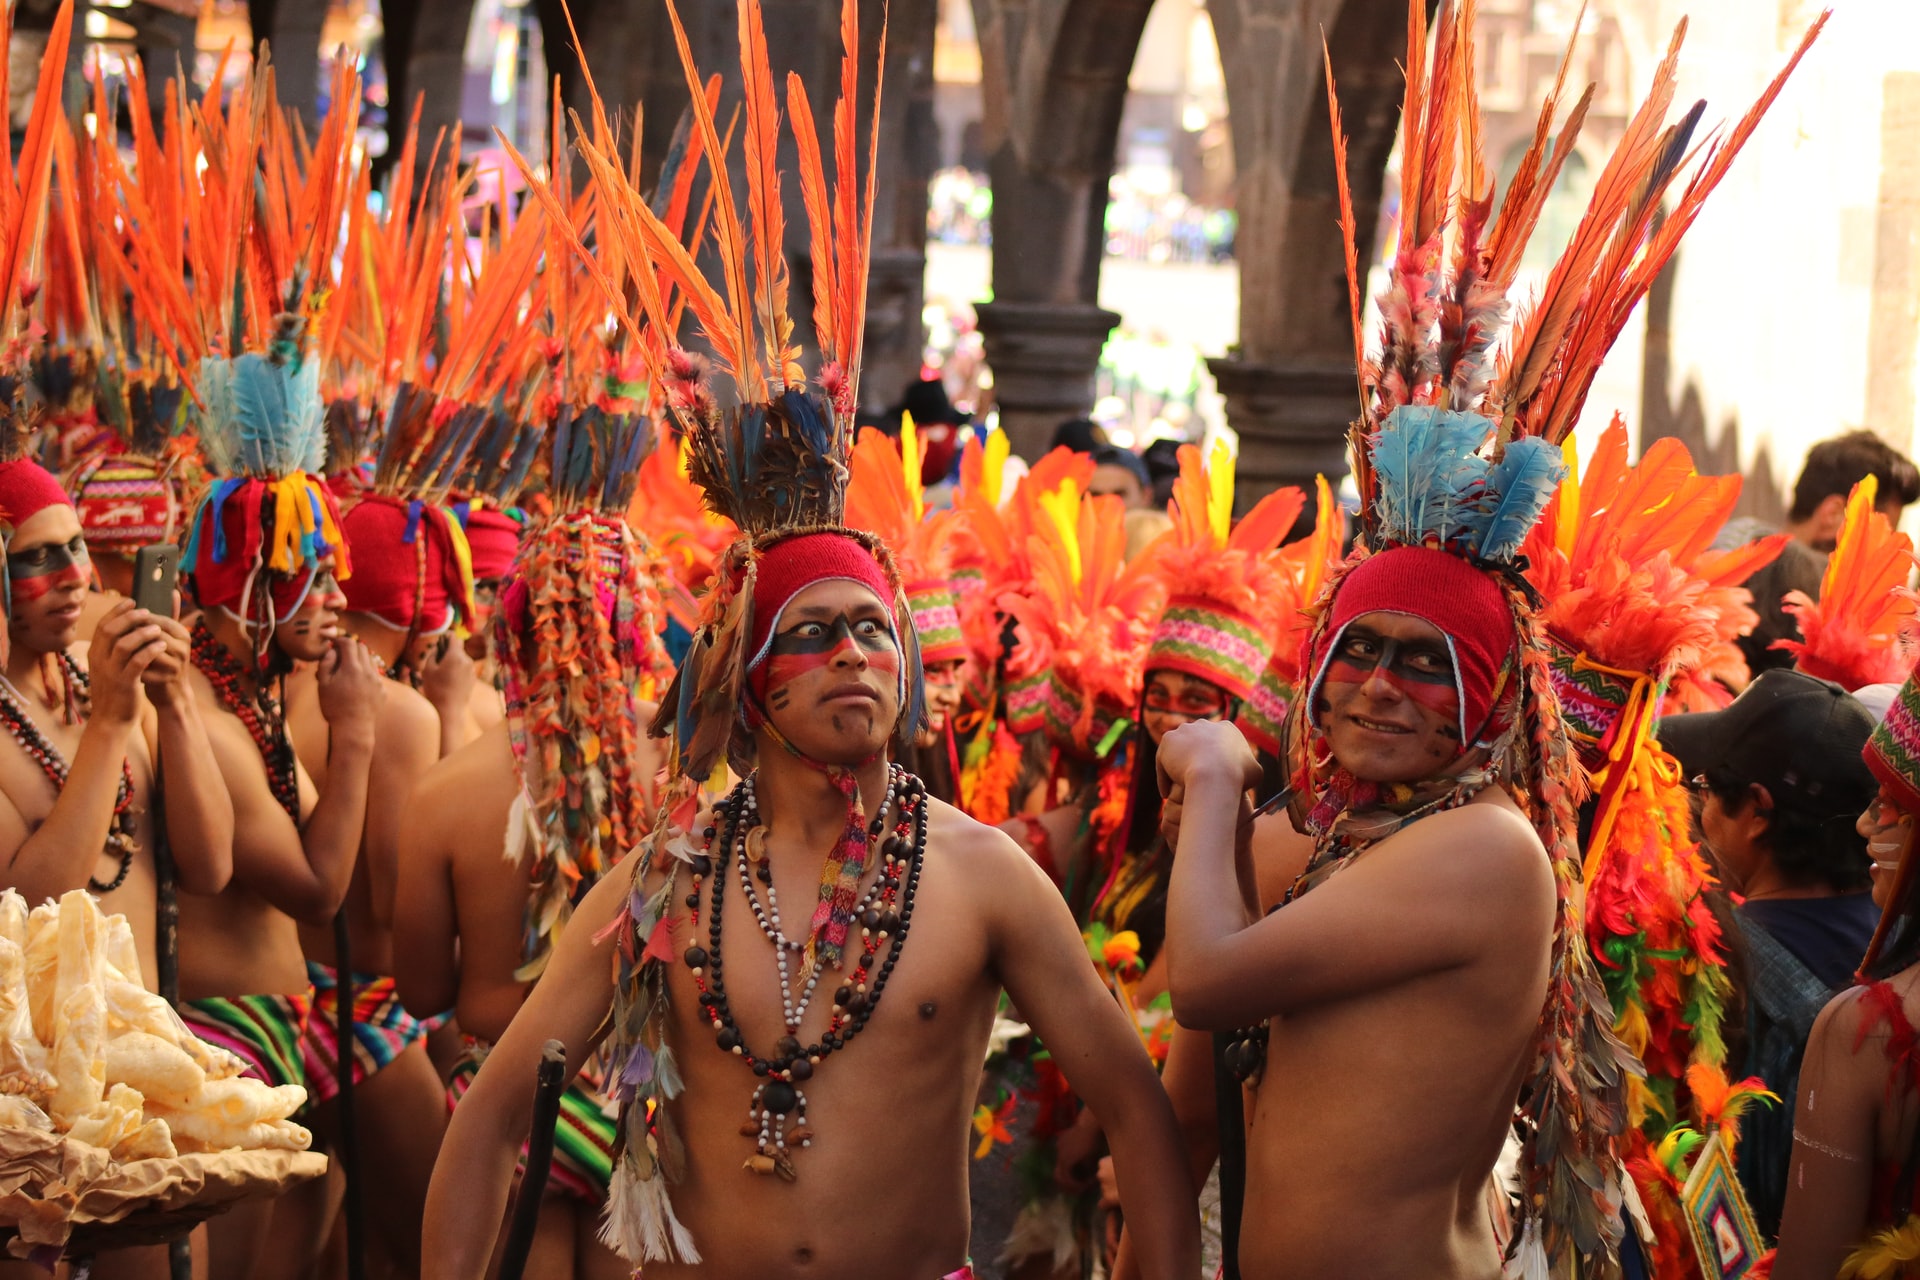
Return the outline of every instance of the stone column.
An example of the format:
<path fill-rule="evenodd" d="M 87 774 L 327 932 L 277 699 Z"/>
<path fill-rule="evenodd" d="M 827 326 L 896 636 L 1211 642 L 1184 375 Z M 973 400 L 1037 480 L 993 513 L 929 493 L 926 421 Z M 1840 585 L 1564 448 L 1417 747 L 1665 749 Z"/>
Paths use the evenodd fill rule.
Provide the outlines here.
<path fill-rule="evenodd" d="M 1111 330 L 1122 319 L 1117 313 L 1086 304 L 1057 304 L 998 301 L 978 305 L 977 312 L 987 362 L 993 371 L 995 400 L 1013 452 L 1033 461 L 1043 454 L 1055 427 L 1062 420 L 1086 414 L 1092 404 L 1099 355 Z"/>
<path fill-rule="evenodd" d="M 928 189 L 938 157 L 938 133 L 934 122 L 932 65 L 937 8 L 934 0 L 895 0 L 886 7 L 887 51 L 878 146 L 879 165 L 876 186 L 860 395 L 864 407 L 877 411 L 897 403 L 905 388 L 918 377 L 925 350 L 924 310 Z M 824 43 L 835 56 L 826 68 L 829 86 L 836 86 L 839 71 L 837 26 Z M 880 29 L 881 13 L 875 5 L 873 15 L 862 13 L 863 43 Z M 860 120 L 865 125 L 871 116 L 869 102 L 863 99 Z M 790 213 L 789 218 L 803 219 L 804 213 Z"/>
<path fill-rule="evenodd" d="M 1209 0 L 1226 78 L 1238 176 L 1239 233 L 1236 247 L 1241 279 L 1240 344 L 1228 358 L 1209 361 L 1242 449 L 1235 495 L 1243 510 L 1279 484 L 1310 486 L 1318 473 L 1334 481 L 1346 473 L 1345 429 L 1359 411 L 1348 296 L 1337 220 L 1338 200 L 1321 50 L 1329 50 L 1339 91 L 1362 265 L 1370 259 L 1387 159 L 1395 138 L 1403 83 L 1398 66 L 1406 22 L 1403 0 Z"/>
<path fill-rule="evenodd" d="M 1207 361 L 1226 406 L 1228 419 L 1240 434 L 1236 492 L 1241 512 L 1273 489 L 1292 484 L 1311 494 L 1316 476 L 1323 475 L 1333 484 L 1347 471 L 1345 436 L 1337 427 L 1357 414 L 1357 382 L 1350 362 L 1253 362 L 1227 357 Z"/>

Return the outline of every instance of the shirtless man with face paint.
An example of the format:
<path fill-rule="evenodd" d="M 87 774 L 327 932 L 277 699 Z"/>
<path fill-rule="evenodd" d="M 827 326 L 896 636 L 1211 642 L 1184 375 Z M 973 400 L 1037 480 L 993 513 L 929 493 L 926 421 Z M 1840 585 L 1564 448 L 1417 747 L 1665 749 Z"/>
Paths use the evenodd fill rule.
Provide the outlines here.
<path fill-rule="evenodd" d="M 145 982 L 157 990 L 158 978 L 155 761 L 164 760 L 165 835 L 181 888 L 217 893 L 232 870 L 233 817 L 227 793 L 210 756 L 202 702 L 188 683 L 188 633 L 176 619 L 147 614 L 122 598 L 103 611 L 89 643 L 76 643 L 91 576 L 79 516 L 55 478 L 32 461 L 0 462 L 0 504 L 15 525 L 7 546 L 7 621 L 10 646 L 0 690 L 0 847 L 7 859 L 3 882 L 34 904 L 80 888 L 94 892 L 105 911 L 125 915 L 133 933 Z M 149 1247 L 103 1255 L 97 1275 L 117 1277 L 165 1277 L 167 1250 Z"/>
<path fill-rule="evenodd" d="M 1165 1099 L 1131 1025 L 1086 962 L 1084 944 L 1058 892 L 1009 838 L 930 798 L 888 762 L 906 685 L 890 589 L 866 549 L 840 533 L 809 533 L 763 551 L 745 652 L 751 655 L 744 710 L 758 764 L 750 784 L 693 827 L 724 830 L 673 887 L 661 1031 L 685 1090 L 663 1104 L 686 1145 L 686 1171 L 663 1188 L 702 1260 L 646 1259 L 648 1280 L 701 1276 L 867 1276 L 921 1280 L 966 1275 L 968 1154 L 981 1065 L 1003 987 L 1107 1126 L 1148 1277 L 1189 1280 L 1199 1266 L 1194 1204 Z M 608 1026 L 650 1011 L 615 1004 L 612 953 L 639 926 L 622 912 L 635 883 L 612 874 L 585 898 L 541 981 L 454 1116 L 437 1170 L 426 1223 L 427 1276 L 477 1280 L 488 1264 L 485 1227 L 500 1215 L 529 1111 L 526 1084 L 545 1038 L 559 1037 L 580 1064 Z M 821 952 L 818 991 L 800 1002 L 772 936 L 797 957 L 804 937 L 835 947 L 833 926 L 807 923 L 826 867 L 838 878 L 856 847 L 895 851 L 861 859 L 850 901 L 880 903 L 844 929 L 844 957 Z M 615 1187 L 614 1230 L 639 1262 L 633 1198 L 647 1202 L 631 1181 Z M 776 1158 L 742 1126 L 756 1097 L 789 1143 Z M 730 1021 L 717 1033 L 701 1001 L 723 974 Z M 739 823 L 749 785 L 762 844 Z M 883 838 L 856 839 L 855 814 L 871 815 Z M 765 849 L 758 873 L 747 874 L 748 846 Z M 623 1059 L 646 1076 L 661 1057 Z M 804 1095 L 804 1126 L 787 1114 Z M 660 867 L 640 890 L 659 889 Z"/>
<path fill-rule="evenodd" d="M 1366 561 L 1342 584 L 1309 691 L 1316 802 L 1342 805 L 1330 853 L 1308 873 L 1314 843 L 1293 834 L 1286 813 L 1261 820 L 1289 828 L 1263 837 L 1257 875 L 1248 834 L 1260 768 L 1241 734 L 1232 725 L 1201 720 L 1172 729 L 1159 746 L 1159 766 L 1179 818 L 1166 949 L 1174 1014 L 1184 1027 L 1218 1031 L 1264 1027 L 1264 1066 L 1253 1036 L 1238 1051 L 1249 1070 L 1247 1166 L 1239 1261 L 1243 1277 L 1422 1276 L 1491 1280 L 1502 1272 L 1488 1192 L 1535 1042 L 1556 920 L 1553 875 L 1540 838 L 1489 763 L 1512 712 L 1509 680 L 1518 646 L 1503 598 L 1486 577 L 1439 551 L 1407 547 Z M 1393 559 L 1445 583 L 1401 601 Z M 1284 908 L 1270 900 L 1272 884 L 1291 881 Z"/>
<path fill-rule="evenodd" d="M 242 594 L 217 564 L 203 562 L 191 581 L 204 611 L 194 629 L 194 667 L 187 677 L 207 713 L 210 751 L 232 798 L 235 831 L 233 882 L 218 896 L 181 896 L 182 1014 L 196 1033 L 242 1056 L 252 1074 L 274 1085 L 307 1083 L 300 1038 L 311 1013 L 312 992 L 299 926 L 328 924 L 345 899 L 364 829 L 381 679 L 376 661 L 338 626 L 343 603 L 330 554 L 313 567 L 292 575 L 262 570 L 253 586 L 271 593 L 274 625 L 266 644 L 266 670 L 256 664 L 256 629 L 236 616 Z M 327 775 L 318 787 L 296 758 L 279 718 L 277 686 L 294 663 L 315 664 L 318 706 L 328 728 Z M 213 1280 L 244 1280 L 265 1265 L 273 1204 L 244 1205 L 209 1225 Z M 314 1240 L 282 1239 L 282 1255 L 305 1259 L 319 1247 Z"/>
<path fill-rule="evenodd" d="M 122 600 L 105 613 L 89 645 L 74 645 L 91 575 L 80 520 L 56 479 L 32 461 L 0 462 L 0 503 L 16 524 L 7 546 L 9 655 L 0 689 L 0 720 L 8 743 L 0 746 L 0 849 L 6 850 L 6 882 L 32 903 L 85 887 L 99 895 L 104 910 L 128 917 L 148 985 L 157 983 L 154 760 L 164 756 L 166 833 L 181 887 L 192 892 L 218 892 L 232 869 L 233 818 L 225 788 L 210 761 L 204 707 L 188 680 L 188 632 L 176 619 L 151 615 Z"/>

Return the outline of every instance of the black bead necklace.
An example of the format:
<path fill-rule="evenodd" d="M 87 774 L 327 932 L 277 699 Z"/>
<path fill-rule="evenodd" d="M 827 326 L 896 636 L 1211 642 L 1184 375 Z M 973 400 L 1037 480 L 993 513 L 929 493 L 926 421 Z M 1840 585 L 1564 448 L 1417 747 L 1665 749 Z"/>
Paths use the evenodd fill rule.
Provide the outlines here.
<path fill-rule="evenodd" d="M 0 721 L 25 754 L 39 766 L 53 785 L 56 795 L 65 789 L 71 765 L 33 720 L 18 689 L 0 676 Z M 132 780 L 129 764 L 123 756 L 115 803 L 104 851 L 119 861 L 113 880 L 103 883 L 89 876 L 88 889 L 98 896 L 117 890 L 127 879 L 137 845 L 132 800 Z M 67 684 L 69 708 L 78 708 L 82 720 L 90 706 L 90 680 L 68 654 L 57 654 Z"/>
<path fill-rule="evenodd" d="M 894 833 L 881 843 L 882 872 L 855 913 L 862 931 L 859 959 L 834 993 L 834 1012 L 820 1040 L 803 1048 L 797 1033 L 820 972 L 806 973 L 796 1001 L 789 970 L 790 954 L 800 949 L 781 935 L 770 867 L 764 857 L 765 828 L 758 824 L 752 774 L 719 805 L 719 826 L 705 829 L 708 853 L 692 860 L 692 888 L 685 901 L 697 919 L 703 881 L 717 872 L 711 851 L 736 860 L 748 898 L 763 933 L 773 942 L 782 996 L 784 1030 L 770 1058 L 757 1055 L 747 1045 L 728 1005 L 723 976 L 722 947 L 724 888 L 716 883 L 709 911 L 709 947 L 690 946 L 683 956 L 695 982 L 703 1012 L 713 1029 L 719 1049 L 743 1058 L 761 1083 L 756 1086 L 741 1135 L 756 1138 L 756 1153 L 745 1162 L 747 1170 L 795 1179 L 791 1149 L 810 1147 L 813 1135 L 807 1127 L 804 1085 L 828 1056 L 849 1044 L 871 1017 L 905 943 L 924 857 L 927 824 L 924 784 L 895 766 L 890 772 L 888 797 L 874 823 L 873 834 L 879 835 L 890 807 L 894 814 Z M 768 888 L 768 905 L 763 909 L 751 883 L 755 877 Z"/>

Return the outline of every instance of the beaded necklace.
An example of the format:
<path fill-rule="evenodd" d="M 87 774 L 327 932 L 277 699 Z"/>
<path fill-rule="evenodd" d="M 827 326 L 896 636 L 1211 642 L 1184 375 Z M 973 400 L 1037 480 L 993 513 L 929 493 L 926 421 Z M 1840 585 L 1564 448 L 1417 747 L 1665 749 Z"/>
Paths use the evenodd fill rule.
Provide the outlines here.
<path fill-rule="evenodd" d="M 204 617 L 196 621 L 192 634 L 191 660 L 208 681 L 220 705 L 241 720 L 262 756 L 272 794 L 295 821 L 299 820 L 298 774 L 293 748 L 286 733 L 280 703 L 261 683 L 256 693 L 248 693 L 249 673 L 224 645 L 219 643 L 205 624 Z"/>
<path fill-rule="evenodd" d="M 731 1013 L 723 980 L 722 941 L 723 888 L 715 886 L 709 911 L 709 947 L 690 946 L 682 957 L 692 974 L 704 1014 L 722 1051 L 741 1057 L 761 1083 L 754 1089 L 742 1135 L 756 1138 L 756 1153 L 745 1162 L 748 1170 L 793 1181 L 792 1147 L 810 1147 L 813 1135 L 807 1127 L 804 1085 L 828 1056 L 849 1044 L 872 1016 L 905 943 L 924 857 L 927 824 L 924 784 L 895 765 L 890 768 L 888 795 L 871 829 L 877 838 L 891 809 L 894 831 L 881 845 L 882 872 L 854 912 L 861 938 L 859 961 L 833 994 L 834 1012 L 819 1041 L 803 1047 L 798 1032 L 824 965 L 802 970 L 800 991 L 795 995 L 791 964 L 809 943 L 789 941 L 781 931 L 777 898 L 765 852 L 766 828 L 760 824 L 752 774 L 719 804 L 720 826 L 705 829 L 708 853 L 694 858 L 691 868 L 692 889 L 685 900 L 697 919 L 703 882 L 716 873 L 713 849 L 735 860 L 746 897 L 762 932 L 772 941 L 781 991 L 784 1032 L 768 1058 L 753 1053 Z M 767 889 L 764 908 L 752 884 L 756 878 Z M 884 959 L 878 952 L 890 942 Z"/>
<path fill-rule="evenodd" d="M 11 681 L 0 675 L 0 721 L 25 754 L 38 765 L 54 787 L 56 795 L 65 789 L 71 764 L 41 730 L 28 711 L 24 697 Z M 113 815 L 105 845 L 105 853 L 118 859 L 118 868 L 112 880 L 104 884 L 89 876 L 88 889 L 99 896 L 117 890 L 127 879 L 137 845 L 132 800 L 133 788 L 130 767 L 123 756 Z M 69 655 L 62 653 L 54 655 L 60 663 L 66 683 L 69 712 L 84 720 L 90 707 L 90 680 Z"/>

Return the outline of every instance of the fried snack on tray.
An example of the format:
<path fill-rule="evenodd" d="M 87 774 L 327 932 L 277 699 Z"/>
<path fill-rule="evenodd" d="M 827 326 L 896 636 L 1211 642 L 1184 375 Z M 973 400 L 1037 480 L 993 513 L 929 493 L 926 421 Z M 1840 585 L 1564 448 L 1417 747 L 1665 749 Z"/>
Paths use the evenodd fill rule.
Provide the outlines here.
<path fill-rule="evenodd" d="M 307 1099 L 298 1086 L 274 1087 L 244 1076 L 240 1059 L 193 1036 L 168 1004 L 145 989 L 131 931 L 123 917 L 102 915 L 92 897 L 76 891 L 29 911 L 15 891 L 0 892 L 0 1128 L 47 1128 L 122 1161 L 172 1159 L 180 1153 L 256 1149 L 305 1151 L 312 1136 L 292 1119 Z"/>

